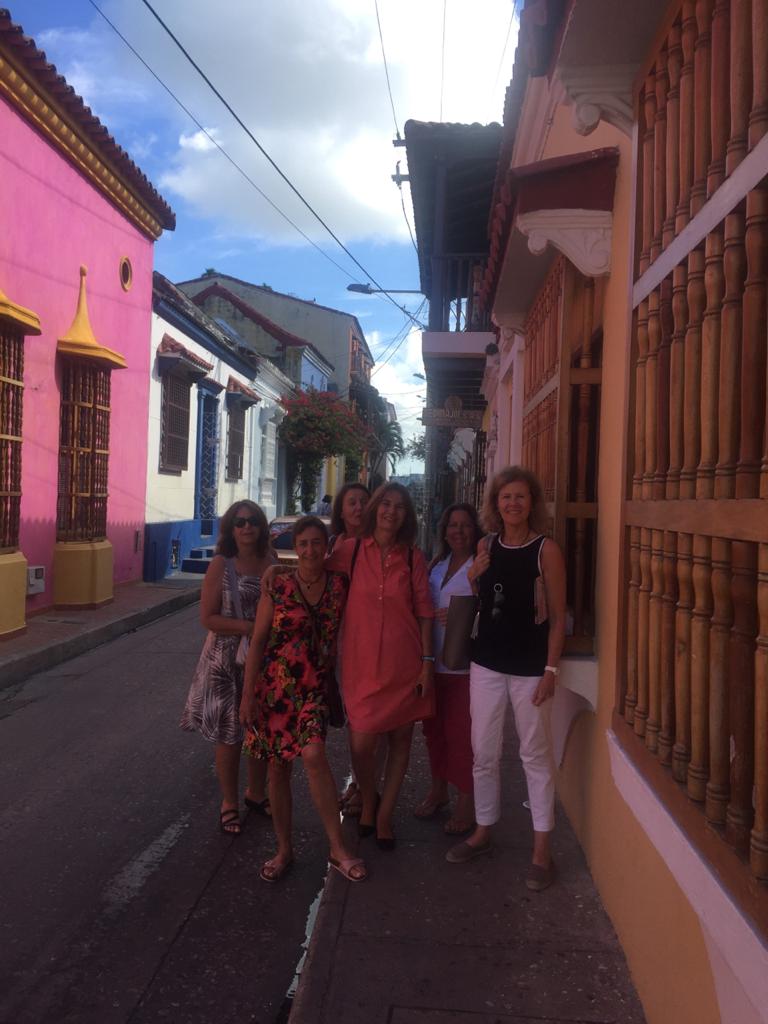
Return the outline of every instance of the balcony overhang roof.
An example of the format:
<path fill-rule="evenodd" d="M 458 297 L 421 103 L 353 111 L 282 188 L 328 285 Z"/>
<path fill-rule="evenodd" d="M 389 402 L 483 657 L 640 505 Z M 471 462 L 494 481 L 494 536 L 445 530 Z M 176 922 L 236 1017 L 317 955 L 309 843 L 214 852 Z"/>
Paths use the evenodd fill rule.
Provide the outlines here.
<path fill-rule="evenodd" d="M 499 124 L 459 124 L 423 122 L 408 120 L 404 130 L 418 251 L 421 287 L 424 294 L 430 295 L 432 290 L 432 257 L 447 254 L 484 254 L 487 250 L 487 225 L 496 173 L 502 129 Z M 438 208 L 441 168 L 445 168 L 445 190 L 440 214 Z M 436 249 L 437 219 L 439 215 L 444 216 L 442 243 Z"/>
<path fill-rule="evenodd" d="M 553 257 L 550 243 L 565 254 L 584 273 L 591 276 L 607 273 L 610 265 L 610 232 L 618 153 L 617 148 L 607 148 L 540 161 L 508 170 L 491 218 L 489 258 L 480 293 L 481 302 L 496 315 L 517 315 L 526 311 L 542 282 Z"/>

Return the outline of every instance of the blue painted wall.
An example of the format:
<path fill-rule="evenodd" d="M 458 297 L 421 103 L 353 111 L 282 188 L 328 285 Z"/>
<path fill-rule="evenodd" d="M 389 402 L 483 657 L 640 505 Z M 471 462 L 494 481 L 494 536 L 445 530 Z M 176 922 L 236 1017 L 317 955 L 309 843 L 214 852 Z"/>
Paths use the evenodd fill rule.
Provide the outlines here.
<path fill-rule="evenodd" d="M 194 519 L 190 520 L 145 524 L 143 580 L 147 582 L 162 580 L 172 571 L 172 559 L 173 541 L 179 541 L 179 563 L 188 556 L 191 549 L 198 547 L 214 547 L 218 534 L 219 517 L 209 520 Z"/>

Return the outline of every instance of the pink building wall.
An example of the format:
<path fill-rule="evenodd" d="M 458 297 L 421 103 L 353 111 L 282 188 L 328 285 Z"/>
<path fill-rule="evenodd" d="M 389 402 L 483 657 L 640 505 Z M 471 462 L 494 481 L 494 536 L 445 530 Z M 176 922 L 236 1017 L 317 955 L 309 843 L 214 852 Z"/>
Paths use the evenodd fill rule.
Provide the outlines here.
<path fill-rule="evenodd" d="M 107 537 L 114 547 L 114 578 L 116 583 L 141 578 L 146 471 L 153 244 L 93 186 L 4 101 L 0 100 L 0 286 L 14 302 L 32 309 L 41 319 L 42 335 L 25 339 L 23 450 L 20 548 L 30 564 L 46 567 L 46 593 L 27 600 L 27 612 L 52 604 L 52 563 L 55 544 L 60 393 L 56 359 L 56 340 L 68 330 L 77 306 L 80 264 L 88 266 L 87 295 L 91 325 L 100 344 L 123 354 L 129 366 L 112 372 L 108 521 Z M 120 284 L 119 265 L 123 255 L 130 259 L 133 270 L 133 286 L 126 293 Z"/>

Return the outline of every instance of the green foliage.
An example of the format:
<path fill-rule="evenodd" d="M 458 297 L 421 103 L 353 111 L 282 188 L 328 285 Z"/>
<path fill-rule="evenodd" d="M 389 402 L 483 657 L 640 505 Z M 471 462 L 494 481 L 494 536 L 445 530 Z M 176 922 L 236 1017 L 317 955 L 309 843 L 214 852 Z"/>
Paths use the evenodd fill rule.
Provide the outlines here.
<path fill-rule="evenodd" d="M 418 460 L 425 461 L 426 457 L 426 435 L 422 434 L 411 439 L 406 446 L 406 454 Z"/>
<path fill-rule="evenodd" d="M 288 450 L 287 470 L 288 480 L 288 513 L 295 513 L 298 500 L 304 512 L 310 510 L 316 499 L 316 483 L 325 458 L 343 455 L 358 461 L 368 442 L 369 432 L 352 408 L 331 393 L 310 390 L 282 400 L 286 415 L 279 427 L 279 438 Z"/>

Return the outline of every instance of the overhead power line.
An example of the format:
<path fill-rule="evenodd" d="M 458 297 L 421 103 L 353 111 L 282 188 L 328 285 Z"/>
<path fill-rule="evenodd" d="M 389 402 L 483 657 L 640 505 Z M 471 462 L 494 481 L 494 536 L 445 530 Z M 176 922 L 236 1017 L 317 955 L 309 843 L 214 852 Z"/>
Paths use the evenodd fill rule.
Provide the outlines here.
<path fill-rule="evenodd" d="M 512 27 L 514 20 L 518 4 L 518 0 L 513 0 L 512 4 L 512 8 L 501 55 L 494 80 L 491 94 L 495 93 L 496 86 L 501 72 L 509 41 Z"/>
<path fill-rule="evenodd" d="M 88 0 L 91 5 L 145 68 L 197 127 L 254 190 L 298 233 L 314 248 L 335 267 L 352 280 L 357 280 L 354 275 L 335 260 L 295 223 L 255 182 L 209 131 L 160 77 L 98 5 L 94 0 Z"/>
<path fill-rule="evenodd" d="M 382 30 L 378 5 L 378 0 L 374 0 L 376 17 L 381 46 L 383 62 L 387 87 L 393 118 L 395 128 L 396 138 L 400 140 L 400 135 L 391 86 Z"/>
<path fill-rule="evenodd" d="M 148 0 L 142 0 L 142 2 L 214 94 L 251 140 L 275 171 L 329 235 L 383 296 L 400 310 L 402 308 L 353 254 L 283 171 L 203 70 L 186 49 L 175 34 L 159 15 Z M 423 325 L 415 317 L 411 317 L 416 325 L 423 329 Z"/>
<path fill-rule="evenodd" d="M 442 44 L 441 47 L 441 71 L 439 121 L 443 122 L 443 101 L 444 89 L 445 67 L 445 52 L 446 30 L 447 6 L 447 0 L 443 0 Z"/>

